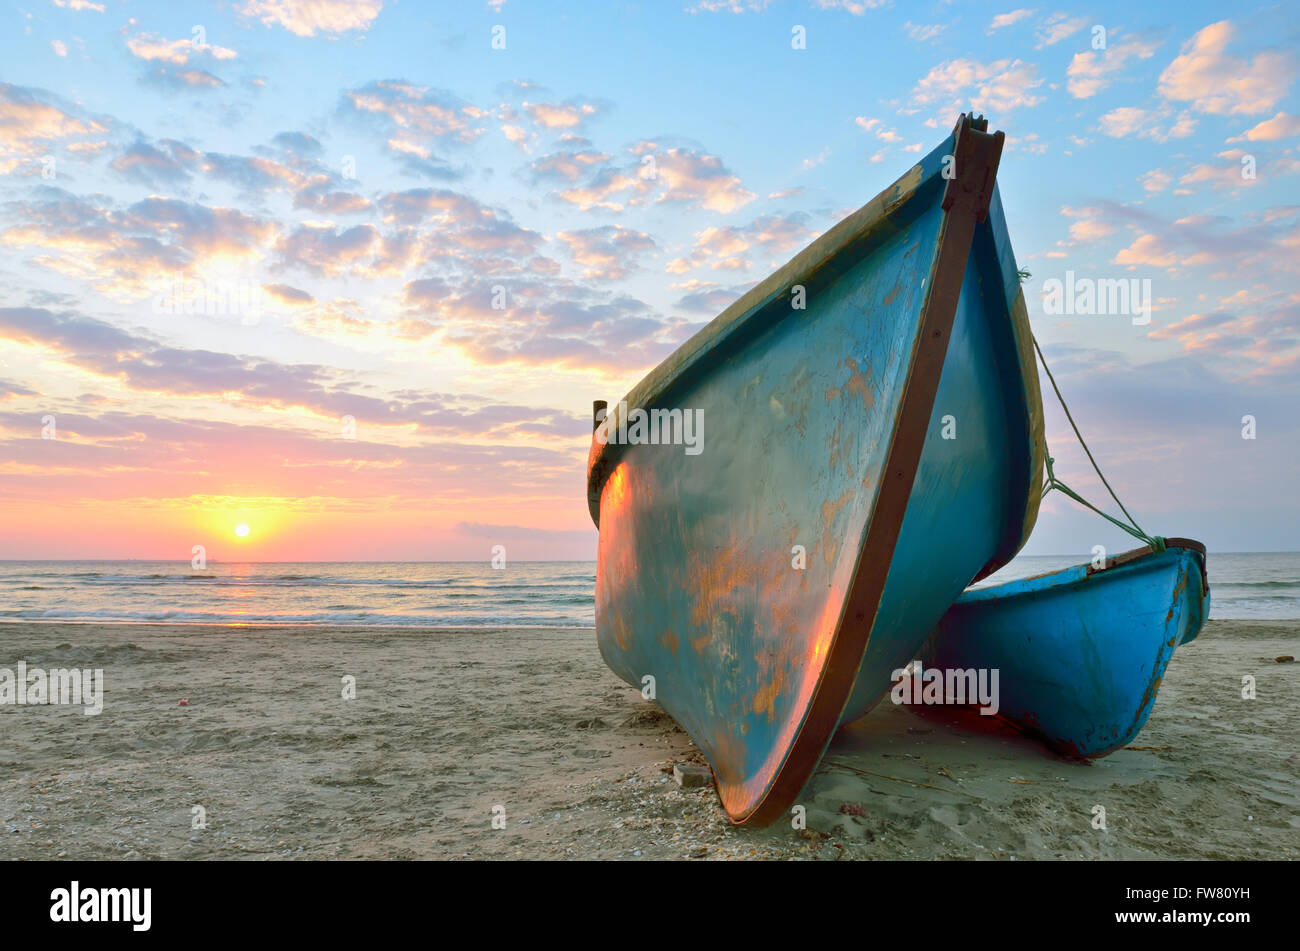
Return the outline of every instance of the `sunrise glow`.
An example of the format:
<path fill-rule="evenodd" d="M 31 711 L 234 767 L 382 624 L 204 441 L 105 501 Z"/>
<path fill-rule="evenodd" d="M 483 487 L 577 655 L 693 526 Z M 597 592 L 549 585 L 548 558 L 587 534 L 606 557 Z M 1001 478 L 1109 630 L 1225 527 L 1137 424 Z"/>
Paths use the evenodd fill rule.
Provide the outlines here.
<path fill-rule="evenodd" d="M 1223 549 L 1294 549 L 1300 502 L 1269 496 L 1277 474 L 1297 468 L 1296 392 L 1300 387 L 1300 289 L 1293 263 L 1300 240 L 1300 72 L 1295 13 L 1283 5 L 1217 12 L 1171 3 L 978 12 L 938 5 L 929 24 L 910 5 L 811 0 L 639 4 L 637 44 L 624 43 L 625 6 L 591 3 L 560 21 L 543 5 L 483 0 L 434 17 L 417 4 L 305 2 L 158 5 L 158 11 L 51 0 L 0 36 L 0 42 L 0 558 L 151 558 L 190 561 L 197 545 L 213 560 L 481 560 L 502 543 L 513 560 L 595 557 L 585 484 L 592 399 L 614 401 L 748 288 L 895 180 L 946 136 L 960 110 L 984 112 L 1008 137 L 997 177 L 1034 332 L 1113 483 L 1133 512 Z M 1044 294 L 1065 279 L 1150 281 L 1150 320 L 1047 311 Z M 1049 495 L 1029 552 L 1060 552 L 1128 542 L 1064 497 Z M 1087 496 L 1103 490 L 1049 392 L 1045 419 L 1058 475 Z M 841 68 L 872 48 L 869 80 L 846 82 Z M 509 26 L 509 48 L 488 48 L 496 24 Z M 1258 420 L 1260 439 L 1241 438 L 1245 415 Z M 692 66 L 663 70 L 664 49 Z M 792 22 L 810 41 L 792 48 Z"/>

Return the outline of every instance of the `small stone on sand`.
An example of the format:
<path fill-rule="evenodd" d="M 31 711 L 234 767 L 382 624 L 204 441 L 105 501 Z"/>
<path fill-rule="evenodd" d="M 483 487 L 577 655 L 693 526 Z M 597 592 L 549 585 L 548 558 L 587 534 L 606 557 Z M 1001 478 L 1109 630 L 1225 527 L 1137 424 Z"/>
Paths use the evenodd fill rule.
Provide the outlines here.
<path fill-rule="evenodd" d="M 708 786 L 712 781 L 711 771 L 706 767 L 689 763 L 676 763 L 673 769 L 673 777 L 678 785 L 685 788 L 692 788 Z"/>

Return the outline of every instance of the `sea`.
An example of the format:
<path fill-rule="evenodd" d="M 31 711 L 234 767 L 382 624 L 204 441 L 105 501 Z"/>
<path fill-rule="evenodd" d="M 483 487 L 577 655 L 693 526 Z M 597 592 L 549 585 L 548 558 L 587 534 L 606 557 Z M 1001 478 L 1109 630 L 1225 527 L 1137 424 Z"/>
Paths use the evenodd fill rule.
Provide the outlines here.
<path fill-rule="evenodd" d="M 595 562 L 514 562 L 499 570 L 484 562 L 209 563 L 205 570 L 193 570 L 188 562 L 114 561 L 0 561 L 0 622 L 53 622 L 326 625 L 408 628 L 593 628 Z M 1211 618 L 1300 620 L 1300 553 L 1210 553 Z M 1060 569 L 1079 562 L 1078 556 L 1021 556 L 988 580 L 998 582 Z"/>

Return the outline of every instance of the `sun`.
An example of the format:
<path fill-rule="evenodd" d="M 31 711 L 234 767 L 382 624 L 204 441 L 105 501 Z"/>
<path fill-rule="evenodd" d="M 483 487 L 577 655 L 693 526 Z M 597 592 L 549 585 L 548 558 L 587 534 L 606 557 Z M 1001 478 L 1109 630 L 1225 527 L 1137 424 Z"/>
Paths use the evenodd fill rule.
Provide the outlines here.
<path fill-rule="evenodd" d="M 250 532 L 249 525 L 241 523 L 235 527 L 235 534 L 239 537 L 243 538 L 248 536 Z"/>

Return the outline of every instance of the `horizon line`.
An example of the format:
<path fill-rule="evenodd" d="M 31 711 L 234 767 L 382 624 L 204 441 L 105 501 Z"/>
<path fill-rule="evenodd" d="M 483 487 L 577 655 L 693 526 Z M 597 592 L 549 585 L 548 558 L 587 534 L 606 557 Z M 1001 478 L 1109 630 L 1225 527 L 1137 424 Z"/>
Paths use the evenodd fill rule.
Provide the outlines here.
<path fill-rule="evenodd" d="M 241 565 L 319 564 L 323 565 L 346 564 L 491 564 L 490 559 L 387 560 L 371 559 L 337 560 L 228 560 L 208 559 L 208 564 Z M 83 559 L 61 558 L 0 558 L 0 564 L 44 563 L 49 564 L 137 562 L 191 564 L 188 559 L 130 558 L 89 558 Z M 595 564 L 597 559 L 512 559 L 507 563 L 524 564 Z M 1210 554 L 1300 554 L 1300 550 L 1212 550 Z M 1029 554 L 1019 553 L 1012 561 L 1022 558 L 1079 558 L 1088 561 L 1079 553 Z"/>

